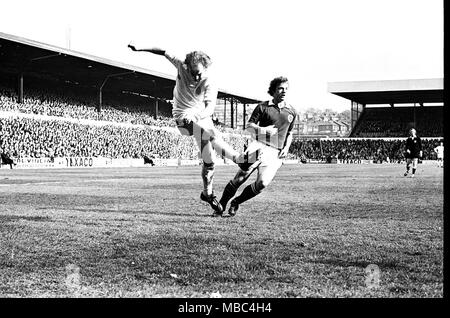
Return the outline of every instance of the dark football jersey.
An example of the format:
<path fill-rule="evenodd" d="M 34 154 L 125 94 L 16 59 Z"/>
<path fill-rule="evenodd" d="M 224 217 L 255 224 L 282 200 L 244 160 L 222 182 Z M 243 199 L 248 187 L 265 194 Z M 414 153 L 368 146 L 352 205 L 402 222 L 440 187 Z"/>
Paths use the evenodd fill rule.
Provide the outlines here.
<path fill-rule="evenodd" d="M 267 101 L 258 105 L 254 110 L 249 120 L 249 123 L 253 123 L 258 125 L 261 127 L 265 127 L 273 125 L 278 129 L 278 133 L 272 136 L 265 134 L 263 135 L 259 134 L 256 136 L 257 140 L 265 144 L 280 150 L 284 147 L 288 133 L 293 129 L 295 120 L 297 114 L 294 108 L 288 104 L 284 107 L 279 108 L 279 107 L 271 102 Z"/>
<path fill-rule="evenodd" d="M 409 155 L 407 152 L 406 156 L 409 158 L 419 158 L 420 154 L 420 152 L 422 149 L 421 141 L 420 137 L 415 136 L 417 137 L 414 138 L 410 137 L 406 140 L 406 149 L 411 151 L 410 152 Z"/>

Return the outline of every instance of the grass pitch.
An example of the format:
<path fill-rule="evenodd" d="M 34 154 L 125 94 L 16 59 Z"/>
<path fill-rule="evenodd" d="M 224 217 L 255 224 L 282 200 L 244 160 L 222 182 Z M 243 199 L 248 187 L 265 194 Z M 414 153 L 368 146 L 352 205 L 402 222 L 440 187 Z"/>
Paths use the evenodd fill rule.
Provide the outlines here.
<path fill-rule="evenodd" d="M 47 170 L 11 170 L 4 167 L 0 170 L 0 297 L 294 297 L 443 297 L 443 170 L 433 165 L 419 165 L 416 178 L 404 178 L 404 165 L 306 165 L 283 165 L 273 182 L 261 195 L 243 204 L 235 217 L 212 218 L 210 207 L 199 199 L 202 186 L 199 167 L 168 167 Z M 215 190 L 218 196 L 237 169 L 232 166 L 218 166 L 215 177 Z M 379 267 L 377 279 L 365 270 L 371 263 Z"/>

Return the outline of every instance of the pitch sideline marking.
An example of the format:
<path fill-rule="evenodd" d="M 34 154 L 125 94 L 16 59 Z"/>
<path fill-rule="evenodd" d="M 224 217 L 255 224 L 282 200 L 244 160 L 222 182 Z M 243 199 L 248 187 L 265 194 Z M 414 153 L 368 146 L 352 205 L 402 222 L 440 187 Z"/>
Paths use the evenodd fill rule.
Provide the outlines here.
<path fill-rule="evenodd" d="M 75 182 L 73 181 L 48 181 L 46 182 L 38 182 L 32 183 L 34 182 L 24 183 L 16 183 L 0 184 L 0 188 L 2 186 L 10 186 L 29 185 L 41 185 L 52 184 L 65 183 L 69 184 Z M 76 182 L 110 182 L 117 179 L 99 179 L 95 180 L 82 180 Z"/>

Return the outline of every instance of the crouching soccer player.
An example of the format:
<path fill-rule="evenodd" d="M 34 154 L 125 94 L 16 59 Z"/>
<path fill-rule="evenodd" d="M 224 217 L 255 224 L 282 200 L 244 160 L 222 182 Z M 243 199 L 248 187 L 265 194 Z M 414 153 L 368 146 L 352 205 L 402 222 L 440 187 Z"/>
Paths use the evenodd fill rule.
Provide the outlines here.
<path fill-rule="evenodd" d="M 412 172 L 411 177 L 414 177 L 417 167 L 418 163 L 418 159 L 422 157 L 422 146 L 420 137 L 418 137 L 415 129 L 411 128 L 409 131 L 409 136 L 406 141 L 406 171 L 403 176 L 407 176 L 410 170 L 411 163 L 412 165 Z"/>
<path fill-rule="evenodd" d="M 201 200 L 207 202 L 218 213 L 222 213 L 221 207 L 213 191 L 213 180 L 216 158 L 214 153 L 214 149 L 223 156 L 237 163 L 240 159 L 240 153 L 236 151 L 221 138 L 219 131 L 215 128 L 211 117 L 214 111 L 217 94 L 217 90 L 210 79 L 207 75 L 207 70 L 211 63 L 210 57 L 201 51 L 194 51 L 186 55 L 184 61 L 170 54 L 166 51 L 158 48 L 138 49 L 133 45 L 127 45 L 133 51 L 142 51 L 164 56 L 177 68 L 177 75 L 176 82 L 173 93 L 174 101 L 172 113 L 178 128 L 182 135 L 190 136 L 194 137 L 201 153 L 201 157 L 203 161 L 202 172 L 201 172 L 204 188 L 200 196 Z"/>
<path fill-rule="evenodd" d="M 286 103 L 285 99 L 289 86 L 288 79 L 284 77 L 277 77 L 271 81 L 268 92 L 273 98 L 256 106 L 249 120 L 247 130 L 251 133 L 254 138 L 249 145 L 246 151 L 248 157 L 244 163 L 238 163 L 239 169 L 236 175 L 226 186 L 219 202 L 223 211 L 225 211 L 227 203 L 234 197 L 237 191 L 246 181 L 254 171 L 258 170 L 256 181 L 252 183 L 243 189 L 242 193 L 231 201 L 228 213 L 230 216 L 234 216 L 238 210 L 241 204 L 249 200 L 262 192 L 271 182 L 282 164 L 282 160 L 288 153 L 292 140 L 291 130 L 292 131 L 297 113 L 293 107 Z M 220 216 L 223 214 L 215 211 L 213 216 Z"/>

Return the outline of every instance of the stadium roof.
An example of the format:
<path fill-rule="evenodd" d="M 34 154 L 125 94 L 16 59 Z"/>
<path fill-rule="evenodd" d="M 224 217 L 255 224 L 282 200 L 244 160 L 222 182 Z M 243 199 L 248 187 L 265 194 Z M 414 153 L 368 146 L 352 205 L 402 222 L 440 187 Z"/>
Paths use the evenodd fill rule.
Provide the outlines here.
<path fill-rule="evenodd" d="M 175 83 L 175 77 L 170 75 L 118 62 L 31 40 L 0 32 L 0 70 L 8 73 L 41 76 L 51 79 L 63 81 L 69 81 L 77 84 L 99 88 L 103 85 L 109 90 L 126 91 L 133 92 L 169 100 L 173 99 L 173 90 Z M 219 89 L 218 98 L 233 98 L 244 104 L 252 104 L 260 102 L 260 100 Z"/>
<path fill-rule="evenodd" d="M 328 83 L 328 92 L 364 105 L 373 104 L 393 104 L 416 103 L 443 103 L 444 99 L 443 79 L 415 79 L 411 80 L 396 80 L 374 81 L 344 82 L 334 82 Z"/>

